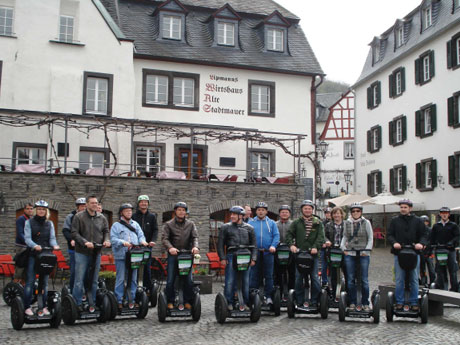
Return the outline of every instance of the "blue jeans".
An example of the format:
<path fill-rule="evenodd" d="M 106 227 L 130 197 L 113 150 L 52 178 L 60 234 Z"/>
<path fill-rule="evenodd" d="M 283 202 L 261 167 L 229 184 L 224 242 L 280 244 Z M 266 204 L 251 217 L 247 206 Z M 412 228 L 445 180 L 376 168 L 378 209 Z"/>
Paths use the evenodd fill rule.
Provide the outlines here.
<path fill-rule="evenodd" d="M 128 280 L 128 271 L 126 268 L 126 261 L 123 259 L 115 259 L 116 272 L 115 293 L 118 303 L 121 304 L 123 300 L 124 294 L 124 282 Z M 137 269 L 133 270 L 131 276 L 132 280 L 130 289 L 132 301 L 136 301 L 135 300 L 137 285 Z"/>
<path fill-rule="evenodd" d="M 263 270 L 264 288 L 264 294 L 266 298 L 270 297 L 271 299 L 273 293 L 274 287 L 273 288 L 274 282 L 273 274 L 274 264 L 274 254 L 267 252 L 260 252 L 259 250 L 257 260 L 255 265 L 251 267 L 250 272 L 250 289 L 259 289 L 260 285 L 260 275 L 259 270 Z M 261 269 L 262 263 L 259 256 L 263 255 L 263 266 Z"/>
<path fill-rule="evenodd" d="M 177 261 L 178 255 L 168 255 L 167 264 L 167 281 L 165 291 L 168 303 L 174 303 L 175 299 L 175 282 L 177 271 Z M 192 303 L 194 295 L 193 290 L 192 271 L 192 269 L 187 277 L 181 276 L 186 279 L 183 287 L 184 297 L 184 303 Z"/>
<path fill-rule="evenodd" d="M 358 256 L 345 255 L 345 260 L 347 280 L 349 300 L 350 300 L 350 304 L 357 304 L 357 296 L 356 275 L 357 261 L 359 257 L 361 268 L 361 299 L 360 303 L 363 305 L 369 305 L 369 290 L 368 271 L 370 259 L 370 256 Z"/>
<path fill-rule="evenodd" d="M 418 282 L 419 268 L 420 258 L 421 257 L 417 256 L 417 267 L 409 272 L 408 273 L 400 267 L 397 255 L 394 255 L 394 263 L 396 283 L 395 292 L 395 298 L 397 304 L 405 304 L 405 280 L 406 274 L 409 274 L 409 282 L 410 286 L 409 299 L 408 303 L 412 306 L 418 305 L 418 300 L 419 280 Z"/>
<path fill-rule="evenodd" d="M 233 305 L 234 299 L 234 294 L 237 289 L 237 279 L 236 281 L 237 272 L 233 268 L 233 253 L 227 254 L 227 259 L 228 263 L 225 269 L 225 284 L 224 293 L 226 298 L 229 305 Z M 241 272 L 242 276 L 242 288 L 243 298 L 246 305 L 250 305 L 249 292 L 249 280 L 250 272 L 253 267 L 249 267 L 251 268 L 246 271 Z"/>
<path fill-rule="evenodd" d="M 26 283 L 24 291 L 24 303 L 25 309 L 30 308 L 32 297 L 34 287 L 35 275 L 36 277 L 35 268 L 35 257 L 31 254 L 28 259 L 27 272 Z M 46 307 L 47 298 L 48 292 L 47 293 L 48 287 L 48 281 L 49 275 L 45 275 L 43 278 L 43 288 L 42 293 L 43 307 Z"/>
<path fill-rule="evenodd" d="M 311 282 L 310 286 L 311 294 L 311 303 L 317 304 L 319 295 L 321 288 L 320 281 L 318 277 L 318 256 L 313 257 L 314 262 L 313 263 L 313 267 L 310 276 Z M 295 292 L 296 299 L 297 305 L 302 305 L 305 300 L 305 294 L 304 275 L 300 274 L 296 266 Z"/>
<path fill-rule="evenodd" d="M 323 285 L 327 285 L 328 283 L 327 269 L 328 265 L 327 260 L 326 250 L 327 249 L 323 248 L 321 250 L 321 281 Z"/>
<path fill-rule="evenodd" d="M 74 285 L 75 277 L 75 251 L 69 249 L 68 251 L 69 257 L 70 275 L 69 283 L 70 293 L 72 293 Z"/>
<path fill-rule="evenodd" d="M 100 252 L 97 256 L 94 273 L 93 277 L 89 277 L 89 269 L 92 259 L 92 255 L 87 255 L 75 252 L 75 279 L 73 291 L 73 296 L 75 299 L 78 306 L 82 304 L 82 297 L 85 290 L 85 277 L 87 276 L 92 282 L 92 297 L 93 301 L 88 301 L 95 305 L 97 286 L 98 288 L 98 278 L 100 266 L 100 261 L 101 257 Z"/>

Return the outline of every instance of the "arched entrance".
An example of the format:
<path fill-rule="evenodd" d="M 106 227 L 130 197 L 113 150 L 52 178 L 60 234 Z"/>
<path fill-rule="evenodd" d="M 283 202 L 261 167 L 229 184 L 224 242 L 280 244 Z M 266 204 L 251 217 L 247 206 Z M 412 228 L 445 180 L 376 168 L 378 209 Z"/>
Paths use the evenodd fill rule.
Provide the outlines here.
<path fill-rule="evenodd" d="M 50 216 L 49 221 L 50 219 L 53 223 L 53 224 L 55 231 L 55 235 L 57 239 L 59 234 L 58 227 L 58 211 L 53 209 L 49 209 L 50 213 Z M 24 209 L 22 208 L 16 210 L 16 219 L 23 215 L 24 213 Z"/>

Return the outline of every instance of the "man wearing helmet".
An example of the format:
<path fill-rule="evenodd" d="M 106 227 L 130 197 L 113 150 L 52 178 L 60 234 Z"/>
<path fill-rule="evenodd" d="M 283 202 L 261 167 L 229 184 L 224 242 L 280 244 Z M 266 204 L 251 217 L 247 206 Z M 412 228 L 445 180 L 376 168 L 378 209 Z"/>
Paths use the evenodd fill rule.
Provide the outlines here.
<path fill-rule="evenodd" d="M 167 267 L 167 282 L 165 290 L 167 299 L 168 309 L 173 309 L 174 305 L 175 291 L 174 286 L 176 275 L 177 257 L 180 249 L 191 250 L 193 255 L 199 253 L 198 234 L 194 222 L 186 218 L 188 207 L 185 202 L 177 202 L 174 207 L 174 215 L 173 219 L 165 223 L 163 227 L 162 238 L 162 243 L 164 247 L 168 252 Z M 193 297 L 193 293 L 192 270 L 191 270 L 185 284 L 184 293 L 185 308 L 190 310 Z"/>
<path fill-rule="evenodd" d="M 287 231 L 292 223 L 291 216 L 291 209 L 289 205 L 281 205 L 279 208 L 279 213 L 280 219 L 276 222 L 280 235 L 280 243 L 285 243 Z M 294 289 L 295 279 L 295 264 L 293 260 L 290 260 L 288 267 L 288 289 Z M 277 267 L 275 264 L 275 277 L 277 286 L 282 286 L 282 277 L 277 271 Z"/>
<path fill-rule="evenodd" d="M 300 206 L 301 215 L 298 219 L 294 220 L 290 227 L 286 237 L 286 242 L 290 247 L 292 253 L 296 253 L 298 248 L 302 250 L 309 250 L 314 259 L 313 268 L 311 276 L 312 285 L 311 288 L 311 307 L 317 307 L 319 294 L 321 289 L 319 280 L 317 275 L 318 269 L 318 257 L 317 259 L 318 250 L 321 248 L 325 238 L 323 224 L 319 218 L 313 215 L 313 213 L 315 206 L 311 200 L 303 200 Z M 303 278 L 296 268 L 295 293 L 297 305 L 303 305 L 304 301 L 305 290 L 303 286 Z"/>
<path fill-rule="evenodd" d="M 447 246 L 449 251 L 447 265 L 450 279 L 451 291 L 458 292 L 458 281 L 457 277 L 458 265 L 456 258 L 455 248 L 458 244 L 460 234 L 458 225 L 449 220 L 450 210 L 448 207 L 441 207 L 439 211 L 440 221 L 435 224 L 432 229 L 430 243 L 434 245 L 438 244 Z M 438 273 L 437 276 L 436 286 L 439 288 L 443 288 L 447 291 L 447 286 L 444 286 L 442 279 L 442 275 Z M 440 268 L 438 263 L 436 263 L 436 271 L 439 272 Z"/>
<path fill-rule="evenodd" d="M 129 248 L 140 245 L 146 246 L 150 245 L 146 241 L 142 230 L 138 223 L 132 219 L 133 209 L 132 205 L 128 203 L 120 205 L 119 212 L 120 220 L 112 225 L 110 232 L 111 243 L 115 261 L 116 271 L 115 293 L 117 300 L 119 309 L 123 308 L 122 304 L 124 292 L 124 284 L 126 272 L 126 265 L 125 260 L 126 254 Z M 132 296 L 132 300 L 134 301 L 137 287 L 137 268 L 132 273 L 131 287 L 128 287 Z M 135 305 L 129 305 L 129 308 L 133 308 Z"/>
<path fill-rule="evenodd" d="M 421 278 L 424 279 L 426 275 L 426 271 L 425 268 L 427 268 L 430 281 L 429 280 L 430 285 L 435 282 L 436 276 L 434 265 L 432 258 L 432 250 L 430 245 L 427 245 L 424 249 L 420 256 L 420 264 Z M 423 215 L 419 217 L 425 224 L 429 240 L 431 237 L 431 231 L 430 220 L 427 215 Z"/>
<path fill-rule="evenodd" d="M 256 206 L 256 216 L 247 223 L 254 228 L 259 255 L 263 255 L 263 267 L 261 267 L 261 260 L 257 260 L 256 263 L 250 271 L 250 289 L 258 289 L 259 285 L 260 269 L 263 273 L 265 302 L 267 304 L 273 304 L 272 297 L 274 286 L 273 278 L 274 260 L 274 254 L 279 243 L 280 237 L 278 228 L 275 222 L 267 216 L 268 210 L 268 205 L 264 202 L 259 202 Z"/>
<path fill-rule="evenodd" d="M 322 247 L 320 257 L 321 255 L 321 277 L 322 285 L 324 286 L 328 286 L 327 265 L 326 248 L 326 244 L 324 243 Z M 324 229 L 325 229 L 328 223 L 332 222 L 332 218 L 331 213 L 332 209 L 329 207 L 327 207 L 323 209 L 324 215 L 323 223 Z"/>
<path fill-rule="evenodd" d="M 71 236 L 71 231 L 72 221 L 76 213 L 86 210 L 86 198 L 79 198 L 75 201 L 76 209 L 67 215 L 65 219 L 63 229 L 62 231 L 64 236 L 67 241 L 68 247 L 69 261 L 70 271 L 70 275 L 69 284 L 70 292 L 71 294 L 74 286 L 75 272 L 75 242 Z"/>
<path fill-rule="evenodd" d="M 149 199 L 148 195 L 139 195 L 137 202 L 137 211 L 133 214 L 132 219 L 137 222 L 140 226 L 144 234 L 146 242 L 148 242 L 150 249 L 156 244 L 158 233 L 158 228 L 156 215 L 148 211 L 149 203 Z M 151 272 L 150 268 L 151 264 L 151 256 L 146 264 L 145 264 L 143 281 L 146 287 L 150 287 L 151 281 Z"/>
<path fill-rule="evenodd" d="M 72 221 L 71 236 L 75 243 L 75 280 L 72 294 L 76 301 L 79 310 L 82 310 L 82 298 L 84 290 L 84 282 L 86 274 L 92 262 L 93 252 L 98 250 L 93 244 L 101 244 L 105 247 L 111 246 L 107 219 L 101 213 L 97 213 L 98 201 L 96 196 L 92 195 L 86 198 L 86 210 L 78 213 L 74 216 Z M 95 264 L 94 275 L 88 278 L 92 281 L 92 298 L 95 300 L 100 266 L 100 258 L 101 254 L 99 250 Z M 95 305 L 95 301 L 89 301 L 91 305 Z"/>
<path fill-rule="evenodd" d="M 413 311 L 419 311 L 418 300 L 419 280 L 418 282 L 419 264 L 409 274 L 400 267 L 397 255 L 403 246 L 415 244 L 415 250 L 421 251 L 428 243 L 428 235 L 423 221 L 418 217 L 411 213 L 413 204 L 409 199 L 403 199 L 398 202 L 400 209 L 400 214 L 392 219 L 389 226 L 387 238 L 392 247 L 390 252 L 394 254 L 394 266 L 396 282 L 395 293 L 396 305 L 396 309 L 401 310 L 406 302 L 410 305 Z M 409 301 L 405 301 L 405 275 L 410 274 L 410 292 Z"/>
<path fill-rule="evenodd" d="M 234 206 L 229 209 L 230 215 L 230 221 L 222 226 L 219 233 L 218 242 L 218 254 L 222 265 L 226 267 L 225 272 L 225 284 L 224 293 L 228 303 L 228 309 L 233 311 L 234 293 L 236 287 L 235 283 L 236 272 L 233 267 L 233 251 L 228 251 L 226 255 L 223 247 L 240 246 L 238 245 L 253 246 L 251 250 L 251 266 L 254 266 L 257 258 L 256 238 L 253 227 L 243 221 L 245 210 L 240 206 Z M 242 284 L 243 297 L 246 305 L 244 306 L 245 310 L 249 310 L 249 270 L 244 272 Z"/>

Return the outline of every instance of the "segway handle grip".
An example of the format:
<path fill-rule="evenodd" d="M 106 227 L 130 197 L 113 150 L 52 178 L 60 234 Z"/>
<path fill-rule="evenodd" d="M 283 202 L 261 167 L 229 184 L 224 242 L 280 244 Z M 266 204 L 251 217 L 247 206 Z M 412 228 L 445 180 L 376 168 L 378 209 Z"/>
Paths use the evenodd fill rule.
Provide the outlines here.
<path fill-rule="evenodd" d="M 178 253 L 187 254 L 191 254 L 192 252 L 192 250 L 185 249 L 182 249 L 178 250 Z"/>

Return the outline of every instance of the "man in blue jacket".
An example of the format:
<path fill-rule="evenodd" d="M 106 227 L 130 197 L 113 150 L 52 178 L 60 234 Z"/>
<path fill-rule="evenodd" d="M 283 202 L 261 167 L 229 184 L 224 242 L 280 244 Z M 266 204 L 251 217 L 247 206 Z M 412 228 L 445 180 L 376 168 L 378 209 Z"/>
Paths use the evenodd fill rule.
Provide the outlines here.
<path fill-rule="evenodd" d="M 256 216 L 247 223 L 254 228 L 258 250 L 258 257 L 255 266 L 252 267 L 250 271 L 250 289 L 258 289 L 260 284 L 259 283 L 260 270 L 263 270 L 264 288 L 265 304 L 272 304 L 273 284 L 274 254 L 279 243 L 280 237 L 279 231 L 275 221 L 267 217 L 268 205 L 264 202 L 259 202 L 256 206 Z M 263 268 L 262 266 L 260 258 L 263 254 Z"/>

